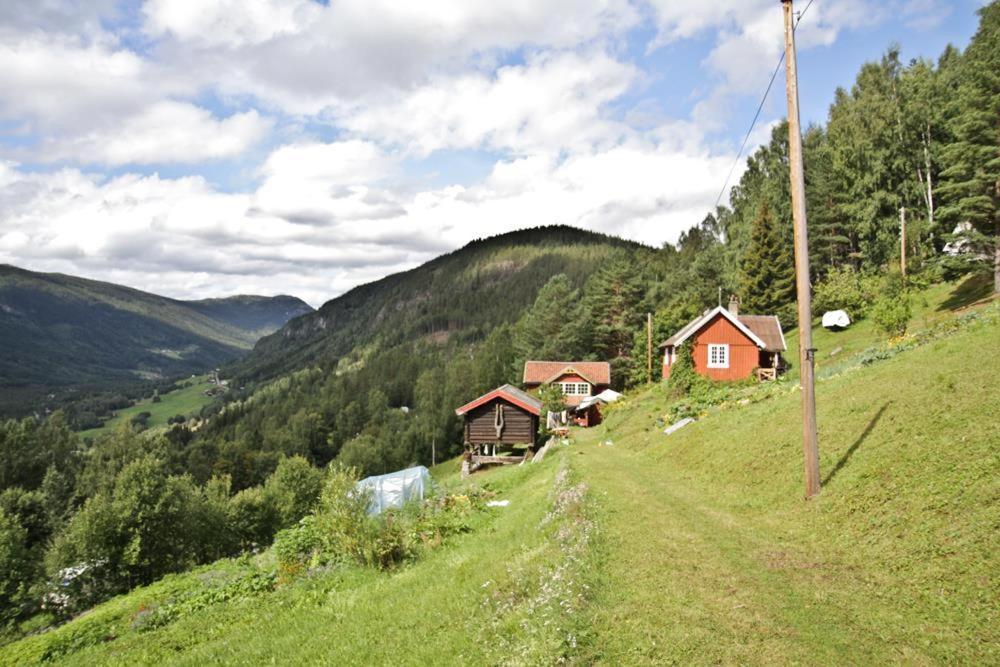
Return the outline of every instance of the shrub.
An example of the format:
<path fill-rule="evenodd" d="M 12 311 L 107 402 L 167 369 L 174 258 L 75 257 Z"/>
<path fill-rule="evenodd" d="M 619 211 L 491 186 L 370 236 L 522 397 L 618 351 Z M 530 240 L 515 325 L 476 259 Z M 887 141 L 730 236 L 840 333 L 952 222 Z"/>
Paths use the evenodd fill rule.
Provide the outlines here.
<path fill-rule="evenodd" d="M 304 518 L 295 526 L 277 533 L 274 546 L 280 578 L 285 580 L 303 573 L 308 568 L 341 563 L 350 563 L 384 569 L 390 568 L 415 557 L 422 547 L 438 545 L 445 536 L 469 530 L 467 515 L 484 507 L 479 496 L 437 496 L 418 503 L 410 503 L 398 510 L 389 510 L 377 516 L 368 516 L 369 494 L 356 491 L 357 471 L 339 465 L 330 466 L 319 504 L 314 513 Z"/>
<path fill-rule="evenodd" d="M 142 411 L 132 417 L 131 422 L 132 427 L 138 427 L 140 430 L 145 429 L 148 425 L 148 421 L 151 416 L 151 413 L 147 411 Z"/>
<path fill-rule="evenodd" d="M 241 550 L 252 550 L 263 545 L 270 544 L 280 525 L 280 516 L 272 498 L 260 487 L 252 487 L 240 491 L 229 500 L 229 526 L 236 536 Z"/>
<path fill-rule="evenodd" d="M 868 313 L 879 292 L 879 281 L 878 277 L 862 274 L 847 265 L 831 270 L 824 280 L 816 285 L 814 290 L 813 307 L 815 314 L 821 314 L 826 311 L 843 309 L 855 320 L 864 318 Z"/>
<path fill-rule="evenodd" d="M 167 573 L 180 571 L 197 562 L 200 534 L 195 523 L 201 495 L 188 477 L 167 476 L 163 462 L 148 456 L 127 464 L 116 477 L 112 489 L 99 491 L 71 519 L 52 547 L 47 557 L 50 574 L 61 580 L 59 593 L 66 598 L 65 611 L 83 607 L 139 584 L 148 584 Z M 67 577 L 67 567 L 76 574 Z"/>
<path fill-rule="evenodd" d="M 0 508 L 0 623 L 4 624 L 16 618 L 20 612 L 20 606 L 25 600 L 27 588 L 33 577 L 34 569 L 30 562 L 27 546 L 27 532 L 12 515 Z"/>
<path fill-rule="evenodd" d="M 293 525 L 312 511 L 318 502 L 323 488 L 324 472 L 311 465 L 304 457 L 295 456 L 281 459 L 274 473 L 265 482 L 265 493 L 277 512 L 280 527 L 287 527 Z"/>
<path fill-rule="evenodd" d="M 676 357 L 670 368 L 668 383 L 669 393 L 676 397 L 687 395 L 697 384 L 703 384 L 708 381 L 696 373 L 693 361 L 691 343 L 686 341 L 674 349 Z"/>
<path fill-rule="evenodd" d="M 900 336 L 906 333 L 907 328 L 911 315 L 911 309 L 909 295 L 899 279 L 888 279 L 882 292 L 872 307 L 870 315 L 877 328 L 884 333 L 890 336 Z"/>

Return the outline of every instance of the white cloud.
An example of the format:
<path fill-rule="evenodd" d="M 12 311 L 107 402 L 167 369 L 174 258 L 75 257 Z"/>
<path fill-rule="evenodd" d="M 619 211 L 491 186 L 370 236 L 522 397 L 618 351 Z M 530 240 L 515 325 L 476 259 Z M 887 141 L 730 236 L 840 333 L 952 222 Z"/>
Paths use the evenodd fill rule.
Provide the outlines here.
<path fill-rule="evenodd" d="M 324 8 L 312 0 L 294 0 L 290 2 L 278 0 L 221 0 L 211 3 L 177 2 L 173 0 L 149 0 L 142 8 L 146 21 L 145 27 L 148 33 L 158 37 L 168 33 L 183 41 L 193 42 L 200 46 L 233 48 L 265 42 L 280 35 L 299 33 L 319 18 Z"/>
<path fill-rule="evenodd" d="M 156 103 L 123 120 L 120 125 L 93 130 L 76 137 L 52 139 L 32 153 L 36 159 L 61 160 L 112 165 L 135 164 L 192 163 L 237 156 L 263 139 L 272 127 L 272 122 L 260 116 L 255 109 L 217 120 L 206 110 L 187 103 L 163 101 Z"/>
<path fill-rule="evenodd" d="M 636 69 L 601 52 L 593 53 L 545 53 L 532 56 L 525 65 L 500 67 L 494 75 L 473 74 L 433 80 L 411 92 L 397 95 L 387 102 L 359 105 L 339 113 L 339 124 L 359 134 L 402 145 L 424 154 L 447 148 L 486 148 L 528 153 L 544 150 L 564 150 L 614 142 L 624 134 L 625 126 L 608 120 L 602 111 L 605 105 L 621 96 L 639 76 Z"/>
<path fill-rule="evenodd" d="M 9 154 L 39 162 L 61 160 L 83 163 L 112 165 L 162 163 L 187 163 L 237 156 L 263 138 L 273 125 L 254 109 L 217 119 L 207 110 L 190 103 L 168 99 L 172 96 L 195 92 L 192 84 L 131 52 L 102 42 L 86 43 L 75 37 L 35 35 L 0 41 L 0 119 L 22 122 L 21 135 L 40 137 L 38 141 Z"/>
<path fill-rule="evenodd" d="M 151 35 L 162 38 L 158 54 L 177 69 L 193 74 L 231 94 L 249 94 L 286 113 L 309 115 L 375 94 L 406 90 L 425 83 L 435 73 L 455 74 L 476 66 L 489 68 L 499 55 L 524 47 L 538 49 L 569 48 L 619 35 L 638 20 L 638 14 L 627 0 L 517 0 L 501 3 L 484 0 L 434 0 L 416 3 L 391 0 L 339 0 L 326 6 L 304 1 L 288 3 L 255 2 L 249 12 L 226 12 L 227 3 L 212 5 L 153 2 L 147 5 L 145 30 Z"/>
<path fill-rule="evenodd" d="M 21 37 L 0 40 L 0 118 L 26 118 L 43 130 L 85 127 L 92 118 L 133 112 L 142 107 L 155 82 L 162 95 L 176 89 L 176 84 L 170 80 L 158 77 L 158 69 L 131 51 L 115 49 L 105 44 L 84 44 L 79 38 L 54 35 L 34 34 Z"/>

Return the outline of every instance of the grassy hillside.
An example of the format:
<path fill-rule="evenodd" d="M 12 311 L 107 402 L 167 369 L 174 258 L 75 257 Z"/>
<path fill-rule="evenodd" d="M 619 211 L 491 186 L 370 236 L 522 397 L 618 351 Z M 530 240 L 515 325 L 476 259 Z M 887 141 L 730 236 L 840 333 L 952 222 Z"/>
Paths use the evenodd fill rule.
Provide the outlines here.
<path fill-rule="evenodd" d="M 269 377 L 317 363 L 332 363 L 354 351 L 376 346 L 384 348 L 421 339 L 446 340 L 478 340 L 504 322 L 513 322 L 533 302 L 540 287 L 555 274 L 565 273 L 578 288 L 616 248 L 636 250 L 644 247 L 631 241 L 568 227 L 558 226 L 518 231 L 477 241 L 411 270 L 358 287 L 326 303 L 314 313 L 297 318 L 275 333 L 260 340 L 251 354 L 236 365 L 233 372 L 251 378 Z"/>
<path fill-rule="evenodd" d="M 580 474 L 607 493 L 599 521 L 605 527 L 603 584 L 593 600 L 595 640 L 585 651 L 587 658 L 610 664 L 647 660 L 679 662 L 867 664 L 892 662 L 989 664 L 1000 659 L 1000 632 L 995 603 L 998 586 L 1000 436 L 994 425 L 1000 410 L 1000 359 L 979 353 L 1000 335 L 995 308 L 992 321 L 939 339 L 890 359 L 819 382 L 817 393 L 823 492 L 816 500 L 804 502 L 798 391 L 746 407 L 732 403 L 668 437 L 654 423 L 668 406 L 658 389 L 635 398 L 602 427 L 581 437 Z M 613 447 L 595 446 L 610 439 Z"/>
<path fill-rule="evenodd" d="M 168 577 L 158 583 L 114 600 L 60 629 L 0 648 L 0 664 L 23 664 L 46 660 L 75 664 L 172 663 L 184 664 L 273 662 L 339 664 L 436 664 L 458 660 L 474 665 L 500 661 L 505 651 L 523 651 L 526 657 L 547 658 L 553 641 L 575 621 L 560 612 L 560 599 L 540 596 L 544 576 L 564 558 L 558 539 L 551 539 L 565 518 L 553 513 L 553 493 L 567 484 L 556 476 L 569 452 L 558 452 L 537 465 L 491 471 L 469 482 L 510 502 L 508 507 L 490 509 L 474 518 L 470 532 L 452 539 L 415 564 L 387 573 L 349 566 L 282 585 L 272 592 L 233 591 L 233 585 L 271 567 L 271 556 L 222 562 L 187 574 Z M 495 623 L 490 608 L 497 593 L 511 596 L 520 618 L 531 619 L 530 613 L 546 614 L 550 628 L 540 626 L 529 632 Z M 215 591 L 216 602 L 207 604 L 164 627 L 143 629 L 143 618 L 161 605 L 195 600 L 206 591 Z M 457 492 L 466 487 L 457 478 L 457 466 L 448 463 L 432 472 L 437 482 Z"/>
<path fill-rule="evenodd" d="M 150 428 L 165 426 L 169 418 L 179 415 L 187 417 L 196 416 L 202 407 L 212 401 L 212 397 L 204 395 L 205 390 L 213 386 L 208 380 L 209 376 L 203 375 L 190 378 L 182 383 L 186 386 L 160 395 L 160 400 L 155 402 L 150 398 L 139 400 L 131 407 L 118 411 L 115 416 L 100 427 L 79 432 L 82 438 L 95 438 L 117 427 L 123 422 L 127 422 L 142 412 L 150 412 L 146 425 Z"/>
<path fill-rule="evenodd" d="M 16 389 L 32 396 L 46 393 L 44 389 L 50 387 L 109 384 L 201 372 L 243 353 L 264 333 L 275 330 L 289 318 L 311 310 L 306 304 L 290 297 L 240 297 L 190 303 L 162 297 L 118 285 L 58 274 L 42 274 L 6 265 L 0 266 L 0 338 L 4 343 L 0 350 L 0 384 L 9 400 Z"/>
<path fill-rule="evenodd" d="M 988 302 L 992 294 L 992 283 L 990 275 L 975 274 L 955 282 L 943 282 L 915 292 L 911 298 L 912 317 L 910 323 L 910 331 L 925 330 L 953 318 L 956 313 Z M 878 330 L 870 318 L 859 320 L 846 329 L 839 331 L 825 330 L 821 325 L 821 319 L 813 320 L 813 345 L 817 348 L 816 369 L 819 377 L 832 375 L 844 369 L 857 365 L 859 355 L 885 342 L 885 335 Z M 795 322 L 783 323 L 786 329 L 787 357 L 791 362 L 797 359 L 799 335 L 798 329 L 788 331 Z M 798 363 L 793 363 L 789 376 L 789 380 L 798 380 Z"/>
<path fill-rule="evenodd" d="M 631 396 L 614 408 L 601 428 L 573 431 L 573 445 L 558 448 L 542 463 L 475 474 L 470 484 L 491 489 L 511 504 L 480 514 L 467 534 L 454 537 L 412 565 L 382 573 L 350 567 L 321 571 L 261 593 L 245 583 L 250 575 L 273 568 L 269 555 L 219 564 L 177 576 L 109 602 L 62 628 L 0 648 L 0 664 L 24 664 L 46 659 L 73 664 L 263 662 L 401 664 L 548 664 L 565 659 L 582 664 L 764 663 L 859 664 L 995 664 L 1000 658 L 1000 624 L 995 605 L 1000 573 L 1000 438 L 994 424 L 1000 412 L 1000 358 L 986 353 L 1000 337 L 1000 313 L 994 304 L 921 338 L 922 344 L 820 381 L 817 387 L 823 492 L 815 500 L 803 501 L 798 391 L 787 385 L 762 389 L 761 400 L 733 401 L 709 410 L 695 423 L 668 437 L 661 423 L 671 404 L 661 385 Z M 145 617 L 164 603 L 184 610 L 172 623 L 146 626 Z M 448 488 L 461 489 L 452 461 L 434 472 Z"/>

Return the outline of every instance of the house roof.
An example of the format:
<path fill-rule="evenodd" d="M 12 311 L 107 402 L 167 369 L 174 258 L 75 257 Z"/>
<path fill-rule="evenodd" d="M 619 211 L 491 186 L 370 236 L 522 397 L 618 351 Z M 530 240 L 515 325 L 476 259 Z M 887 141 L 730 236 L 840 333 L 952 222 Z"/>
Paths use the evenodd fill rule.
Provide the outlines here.
<path fill-rule="evenodd" d="M 776 316 L 770 315 L 738 315 L 739 321 L 756 334 L 765 344 L 764 349 L 769 352 L 782 351 L 787 349 L 780 322 Z"/>
<path fill-rule="evenodd" d="M 787 348 L 779 320 L 775 315 L 744 315 L 734 316 L 725 308 L 720 306 L 705 312 L 702 316 L 693 320 L 661 344 L 660 348 L 676 346 L 682 343 L 706 325 L 717 315 L 723 316 L 760 348 L 770 352 L 783 351 Z"/>
<path fill-rule="evenodd" d="M 505 384 L 479 397 L 457 409 L 455 414 L 460 416 L 479 406 L 498 398 L 501 398 L 535 415 L 540 415 L 543 405 L 542 401 L 509 384 Z"/>
<path fill-rule="evenodd" d="M 580 361 L 525 361 L 523 376 L 523 383 L 527 385 L 533 385 L 546 383 L 554 381 L 563 375 L 572 374 L 578 375 L 594 385 L 609 385 L 611 380 L 610 364 L 606 362 Z"/>

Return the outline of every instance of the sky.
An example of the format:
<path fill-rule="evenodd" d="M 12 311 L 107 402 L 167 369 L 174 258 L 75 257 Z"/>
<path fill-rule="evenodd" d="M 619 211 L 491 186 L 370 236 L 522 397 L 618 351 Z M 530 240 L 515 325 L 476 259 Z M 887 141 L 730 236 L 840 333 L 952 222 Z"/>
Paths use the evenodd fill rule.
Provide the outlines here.
<path fill-rule="evenodd" d="M 0 262 L 114 282 L 181 299 L 238 294 L 294 294 L 317 306 L 352 287 L 415 266 L 478 238 L 526 227 L 566 223 L 659 246 L 701 221 L 713 207 L 733 163 L 732 186 L 744 166 L 736 154 L 784 45 L 779 0 L 420 0 L 145 0 L 4 0 L 0 5 Z M 837 86 L 849 88 L 862 62 L 878 59 L 893 41 L 901 46 L 903 59 L 938 56 L 948 42 L 964 47 L 976 29 L 978 0 L 814 0 L 797 29 L 802 122 L 823 123 Z M 786 113 L 782 70 L 751 137 L 748 154 Z"/>

